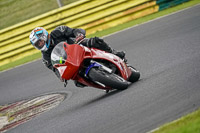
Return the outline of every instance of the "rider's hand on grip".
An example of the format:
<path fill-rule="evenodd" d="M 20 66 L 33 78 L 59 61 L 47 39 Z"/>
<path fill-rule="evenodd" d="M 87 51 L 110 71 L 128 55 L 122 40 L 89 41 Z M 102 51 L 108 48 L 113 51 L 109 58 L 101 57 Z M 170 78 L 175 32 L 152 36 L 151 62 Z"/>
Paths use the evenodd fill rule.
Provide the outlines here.
<path fill-rule="evenodd" d="M 76 44 L 81 42 L 85 37 L 86 36 L 81 33 L 77 33 L 79 34 L 76 36 L 75 42 Z"/>

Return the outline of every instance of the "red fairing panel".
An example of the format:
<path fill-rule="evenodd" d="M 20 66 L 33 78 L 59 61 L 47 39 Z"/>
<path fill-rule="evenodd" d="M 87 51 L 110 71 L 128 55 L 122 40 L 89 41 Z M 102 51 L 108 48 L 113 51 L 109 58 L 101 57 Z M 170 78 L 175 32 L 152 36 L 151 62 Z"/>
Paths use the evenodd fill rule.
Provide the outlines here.
<path fill-rule="evenodd" d="M 65 63 L 66 64 L 59 64 L 57 67 L 60 73 L 62 78 L 67 80 L 71 79 L 75 80 L 79 80 L 83 82 L 85 82 L 82 78 L 77 75 L 83 61 L 88 58 L 95 59 L 102 59 L 107 60 L 110 62 L 111 62 L 116 65 L 119 70 L 122 77 L 126 80 L 130 77 L 131 73 L 131 71 L 121 59 L 117 56 L 95 48 L 90 48 L 78 45 L 79 44 L 74 44 L 70 45 L 66 43 L 64 43 L 63 47 L 65 50 L 67 54 L 67 59 Z"/>
<path fill-rule="evenodd" d="M 126 80 L 130 77 L 131 73 L 132 73 L 130 69 L 128 69 L 126 65 L 123 60 L 122 60 L 117 56 L 110 53 L 108 53 L 104 51 L 93 48 L 91 50 L 93 55 L 92 58 L 95 59 L 102 59 L 107 60 L 111 62 L 117 66 L 117 67 L 120 71 L 122 77 Z"/>
<path fill-rule="evenodd" d="M 85 52 L 84 48 L 76 44 L 69 45 L 63 44 L 67 46 L 64 46 L 65 51 L 67 51 L 67 60 L 65 64 L 67 67 L 65 71 L 62 75 L 62 79 L 63 78 L 67 80 L 72 79 L 72 77 L 74 77 L 78 72 L 80 66 L 84 58 L 84 54 Z"/>

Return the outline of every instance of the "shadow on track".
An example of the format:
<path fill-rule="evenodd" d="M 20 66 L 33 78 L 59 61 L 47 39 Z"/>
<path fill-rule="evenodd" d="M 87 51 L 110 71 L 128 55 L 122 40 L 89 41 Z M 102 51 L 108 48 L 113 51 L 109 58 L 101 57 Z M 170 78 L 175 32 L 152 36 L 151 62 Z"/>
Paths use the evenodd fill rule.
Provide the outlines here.
<path fill-rule="evenodd" d="M 83 105 L 85 106 L 95 103 L 101 100 L 111 96 L 113 95 L 121 92 L 125 90 L 114 90 L 106 94 L 100 96 L 90 101 L 89 101 Z"/>
<path fill-rule="evenodd" d="M 106 98 L 121 92 L 124 90 L 114 90 L 110 92 L 106 94 L 106 93 L 103 95 L 97 97 L 89 101 L 83 103 L 71 108 L 72 109 L 67 110 L 70 112 L 73 112 L 79 110 L 80 108 L 84 108 L 90 105 L 95 104 L 100 101 Z"/>
<path fill-rule="evenodd" d="M 89 101 L 83 103 L 71 108 L 72 109 L 67 110 L 70 112 L 76 111 L 80 109 L 81 108 L 83 108 L 93 104 L 95 104 L 102 100 L 114 95 L 127 90 L 133 86 L 137 84 L 138 84 L 139 81 L 143 81 L 142 80 L 141 78 L 140 80 L 134 83 L 130 84 L 128 88 L 123 90 L 114 90 L 108 93 L 106 93 L 95 98 Z"/>
<path fill-rule="evenodd" d="M 98 96 L 94 98 L 90 99 L 86 101 L 84 101 L 78 104 L 71 106 L 66 107 L 65 109 L 51 117 L 51 119 L 56 118 L 60 117 L 58 118 L 60 118 L 64 116 L 69 115 L 72 113 L 72 114 L 78 112 L 78 111 L 88 109 L 88 108 L 94 106 L 92 105 L 97 105 L 98 107 L 98 103 L 101 101 L 102 103 L 103 99 L 105 102 L 107 98 L 112 98 L 110 97 L 117 95 L 115 94 L 120 94 L 122 92 L 127 91 L 132 88 L 132 86 L 136 85 L 140 82 L 139 81 L 142 81 L 142 79 L 141 79 L 137 82 L 136 82 L 130 85 L 127 89 L 123 90 L 115 90 L 108 92 L 110 93 L 105 93 Z"/>
<path fill-rule="evenodd" d="M 61 112 L 53 116 L 54 118 L 58 117 L 62 117 L 71 114 L 69 113 L 74 113 L 78 111 L 83 109 L 87 109 L 90 105 L 96 104 L 100 101 L 109 97 L 118 93 L 122 92 L 122 90 L 114 90 L 110 92 L 106 94 L 106 93 L 95 98 L 91 100 L 84 102 L 83 102 L 68 109 L 64 110 Z"/>

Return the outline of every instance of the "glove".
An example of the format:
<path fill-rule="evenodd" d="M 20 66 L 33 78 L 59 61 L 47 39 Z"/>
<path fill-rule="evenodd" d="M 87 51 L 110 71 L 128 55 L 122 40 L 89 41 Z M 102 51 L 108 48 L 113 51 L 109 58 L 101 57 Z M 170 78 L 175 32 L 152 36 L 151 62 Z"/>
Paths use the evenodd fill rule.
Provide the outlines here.
<path fill-rule="evenodd" d="M 77 44 L 81 42 L 85 37 L 85 35 L 81 33 L 78 33 L 77 37 L 76 35 L 75 43 Z"/>

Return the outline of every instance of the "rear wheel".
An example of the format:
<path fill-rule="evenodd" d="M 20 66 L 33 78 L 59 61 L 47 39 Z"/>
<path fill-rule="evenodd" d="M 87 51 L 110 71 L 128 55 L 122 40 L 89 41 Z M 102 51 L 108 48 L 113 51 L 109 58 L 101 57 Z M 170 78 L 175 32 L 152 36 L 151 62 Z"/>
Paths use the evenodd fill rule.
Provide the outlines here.
<path fill-rule="evenodd" d="M 99 82 L 104 85 L 110 87 L 114 89 L 120 90 L 124 90 L 124 89 L 128 88 L 129 84 L 128 82 L 121 77 L 113 73 L 109 73 L 102 70 L 100 70 L 97 68 L 91 68 L 91 69 L 88 74 L 89 78 L 93 81 L 95 82 Z"/>
<path fill-rule="evenodd" d="M 139 80 L 140 76 L 140 72 L 135 69 L 134 67 L 130 66 L 128 67 L 130 68 L 132 72 L 131 76 L 130 76 L 128 81 L 132 82 L 133 83 Z"/>

